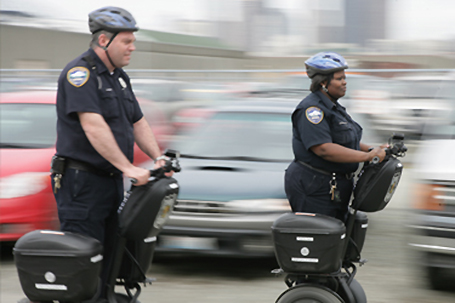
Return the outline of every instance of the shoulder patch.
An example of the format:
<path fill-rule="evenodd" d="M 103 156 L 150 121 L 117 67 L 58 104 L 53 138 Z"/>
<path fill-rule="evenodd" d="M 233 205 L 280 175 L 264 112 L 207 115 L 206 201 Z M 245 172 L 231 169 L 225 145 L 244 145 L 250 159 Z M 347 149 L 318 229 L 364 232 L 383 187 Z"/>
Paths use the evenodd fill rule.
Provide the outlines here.
<path fill-rule="evenodd" d="M 85 67 L 81 66 L 77 66 L 69 70 L 67 74 L 67 79 L 69 83 L 76 87 L 80 87 L 84 85 L 88 80 L 90 76 L 90 71 Z"/>
<path fill-rule="evenodd" d="M 310 122 L 314 124 L 318 124 L 323 120 L 324 114 L 322 110 L 319 108 L 314 106 L 312 107 L 307 108 L 305 113 L 307 118 Z"/>

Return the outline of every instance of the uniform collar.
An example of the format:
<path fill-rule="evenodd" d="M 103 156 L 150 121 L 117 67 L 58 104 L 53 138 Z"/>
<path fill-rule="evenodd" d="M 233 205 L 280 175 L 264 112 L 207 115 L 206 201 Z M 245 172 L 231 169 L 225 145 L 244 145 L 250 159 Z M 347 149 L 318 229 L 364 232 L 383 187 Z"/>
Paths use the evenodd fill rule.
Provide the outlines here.
<path fill-rule="evenodd" d="M 323 93 L 320 91 L 316 91 L 315 94 L 319 97 L 321 102 L 328 108 L 332 108 L 337 106 L 338 102 L 334 103 Z"/>
<path fill-rule="evenodd" d="M 106 72 L 110 73 L 105 65 L 96 53 L 92 48 L 89 48 L 89 49 L 87 52 L 94 60 L 99 74 Z M 114 72 L 115 74 L 115 71 Z"/>

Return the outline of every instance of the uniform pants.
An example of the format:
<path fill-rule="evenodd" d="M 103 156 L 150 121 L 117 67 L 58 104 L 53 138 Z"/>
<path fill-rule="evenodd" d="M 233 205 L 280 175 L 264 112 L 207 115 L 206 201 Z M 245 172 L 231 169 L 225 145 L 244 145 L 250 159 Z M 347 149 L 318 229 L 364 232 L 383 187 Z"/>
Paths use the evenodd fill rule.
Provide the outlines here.
<path fill-rule="evenodd" d="M 101 277 L 101 285 L 104 286 L 107 282 L 110 264 L 112 261 L 118 228 L 118 219 L 117 210 L 123 198 L 123 180 L 120 174 L 114 177 L 106 176 L 101 176 L 90 172 L 68 168 L 61 180 L 61 188 L 54 194 L 57 202 L 58 213 L 62 231 L 67 231 L 81 234 L 92 237 L 100 241 L 103 246 L 103 263 Z M 53 178 L 51 186 L 55 186 Z"/>
<path fill-rule="evenodd" d="M 336 178 L 337 184 L 337 188 L 340 192 L 340 202 L 332 201 L 330 191 L 331 187 L 330 183 L 332 176 L 318 172 L 295 161 L 293 161 L 286 170 L 285 177 L 285 191 L 293 212 L 300 212 L 317 213 L 327 215 L 345 221 L 348 210 L 348 206 L 353 188 L 353 180 L 342 176 Z"/>

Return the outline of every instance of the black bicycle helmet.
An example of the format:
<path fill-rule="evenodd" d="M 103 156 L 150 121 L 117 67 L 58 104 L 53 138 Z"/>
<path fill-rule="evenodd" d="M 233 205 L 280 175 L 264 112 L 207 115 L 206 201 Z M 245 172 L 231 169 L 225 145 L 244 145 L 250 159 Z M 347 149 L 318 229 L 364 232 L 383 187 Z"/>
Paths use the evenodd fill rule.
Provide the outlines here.
<path fill-rule="evenodd" d="M 117 7 L 109 6 L 98 9 L 94 11 L 89 14 L 89 28 L 91 33 L 93 34 L 99 31 L 104 30 L 112 33 L 116 33 L 124 31 L 136 31 L 140 29 L 137 26 L 134 18 L 129 12 L 124 9 Z"/>
<path fill-rule="evenodd" d="M 345 59 L 340 55 L 334 52 L 320 52 L 305 61 L 305 65 L 307 70 L 307 74 L 309 78 L 313 78 L 317 74 L 328 74 L 343 70 L 348 68 L 348 65 Z"/>

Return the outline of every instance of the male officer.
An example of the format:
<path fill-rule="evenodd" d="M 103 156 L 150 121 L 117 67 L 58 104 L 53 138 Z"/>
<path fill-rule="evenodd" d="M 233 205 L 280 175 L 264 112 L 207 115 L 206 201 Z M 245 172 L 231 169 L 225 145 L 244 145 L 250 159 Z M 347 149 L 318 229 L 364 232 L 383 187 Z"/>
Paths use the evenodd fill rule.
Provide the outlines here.
<path fill-rule="evenodd" d="M 149 171 L 132 165 L 134 141 L 151 159 L 156 159 L 161 155 L 161 151 L 149 126 L 142 113 L 131 86 L 129 78 L 121 68 L 129 64 L 135 41 L 134 32 L 138 30 L 135 20 L 128 11 L 115 7 L 105 7 L 89 13 L 89 27 L 92 34 L 91 48 L 68 64 L 63 70 L 58 81 L 57 108 L 57 132 L 56 155 L 53 160 L 52 170 L 53 186 L 62 230 L 83 234 L 97 239 L 104 245 L 104 254 L 102 280 L 105 284 L 112 255 L 118 223 L 117 218 L 117 208 L 123 197 L 123 183 L 122 174 L 137 181 L 136 185 L 144 185 L 149 177 Z M 154 167 L 162 166 L 165 160 L 159 160 Z"/>

